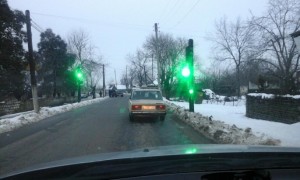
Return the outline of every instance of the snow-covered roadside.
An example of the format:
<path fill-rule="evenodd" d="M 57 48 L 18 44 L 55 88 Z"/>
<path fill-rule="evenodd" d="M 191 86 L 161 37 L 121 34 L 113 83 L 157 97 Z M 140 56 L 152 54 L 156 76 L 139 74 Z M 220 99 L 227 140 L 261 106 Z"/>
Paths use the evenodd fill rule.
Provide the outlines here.
<path fill-rule="evenodd" d="M 90 100 L 83 101 L 79 103 L 75 103 L 63 105 L 62 106 L 50 107 L 43 107 L 41 108 L 39 113 L 31 112 L 18 113 L 18 115 L 13 117 L 2 119 L 0 119 L 0 134 L 6 132 L 16 129 L 23 126 L 27 124 L 30 124 L 41 120 L 54 115 L 68 111 L 72 110 L 73 109 L 91 104 L 99 102 L 105 99 L 107 99 L 107 97 L 103 98 L 99 98 Z"/>
<path fill-rule="evenodd" d="M 292 142 L 286 142 L 287 138 L 279 137 L 269 133 L 269 128 L 267 125 L 266 121 L 261 120 L 249 119 L 245 121 L 245 109 L 245 105 L 233 106 L 226 105 L 220 104 L 195 104 L 195 113 L 188 112 L 186 109 L 188 109 L 188 102 L 176 102 L 166 101 L 171 111 L 178 115 L 180 119 L 192 126 L 196 130 L 219 143 L 230 144 L 262 145 L 274 145 L 295 146 L 295 144 L 289 144 Z M 263 127 L 258 127 L 264 124 L 257 123 L 257 121 L 262 121 L 266 123 Z M 273 128 L 273 122 L 269 122 L 272 124 L 268 124 Z M 299 135 L 293 138 L 295 140 Z"/>

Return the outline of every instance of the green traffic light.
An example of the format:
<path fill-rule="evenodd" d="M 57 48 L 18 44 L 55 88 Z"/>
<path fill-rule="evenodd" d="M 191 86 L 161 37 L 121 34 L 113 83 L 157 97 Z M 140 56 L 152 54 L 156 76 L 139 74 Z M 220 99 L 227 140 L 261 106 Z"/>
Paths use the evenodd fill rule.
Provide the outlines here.
<path fill-rule="evenodd" d="M 189 91 L 190 94 L 193 94 L 194 92 L 193 88 L 192 90 L 191 88 Z"/>
<path fill-rule="evenodd" d="M 190 74 L 190 69 L 188 67 L 184 67 L 182 70 L 182 74 L 184 77 L 188 77 Z"/>
<path fill-rule="evenodd" d="M 83 77 L 81 72 L 78 72 L 77 75 L 78 78 L 81 79 Z"/>

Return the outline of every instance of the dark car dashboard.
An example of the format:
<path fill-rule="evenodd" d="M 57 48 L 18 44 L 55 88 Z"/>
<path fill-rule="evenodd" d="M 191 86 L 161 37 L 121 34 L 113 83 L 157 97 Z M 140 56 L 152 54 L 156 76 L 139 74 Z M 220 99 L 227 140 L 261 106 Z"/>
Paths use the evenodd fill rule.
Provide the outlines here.
<path fill-rule="evenodd" d="M 6 176 L 0 178 L 7 179 L 123 179 L 121 178 L 130 179 L 204 179 L 208 180 L 213 179 L 236 179 L 240 180 L 255 179 L 300 179 L 300 153 L 294 152 L 284 153 L 286 152 L 258 152 L 242 153 L 223 153 L 201 154 L 188 154 L 182 155 L 160 156 L 136 158 L 127 158 L 88 162 L 84 163 L 62 165 L 53 167 L 36 169 L 36 170 L 18 173 Z"/>

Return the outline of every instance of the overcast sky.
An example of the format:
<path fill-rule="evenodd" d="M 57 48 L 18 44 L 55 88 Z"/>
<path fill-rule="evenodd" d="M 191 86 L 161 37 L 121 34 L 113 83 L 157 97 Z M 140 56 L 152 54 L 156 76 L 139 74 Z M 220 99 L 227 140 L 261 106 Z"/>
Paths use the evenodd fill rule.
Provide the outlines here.
<path fill-rule="evenodd" d="M 257 16 L 261 15 L 266 9 L 267 5 L 267 0 L 46 0 L 8 0 L 10 7 L 21 11 L 30 10 L 32 20 L 44 29 L 51 28 L 55 34 L 59 35 L 65 39 L 72 30 L 81 29 L 89 33 L 92 42 L 97 48 L 97 53 L 103 55 L 105 62 L 110 64 L 107 70 L 107 82 L 114 80 L 114 69 L 116 70 L 118 82 L 121 74 L 125 70 L 127 62 L 126 57 L 127 53 L 134 53 L 136 49 L 142 47 L 145 40 L 149 35 L 154 34 L 154 23 L 159 23 L 159 32 L 169 33 L 176 37 L 183 37 L 189 39 L 194 39 L 195 48 L 194 51 L 200 58 L 204 67 L 209 67 L 211 60 L 209 55 L 211 51 L 211 43 L 204 38 L 208 33 L 214 30 L 214 22 L 225 16 L 230 20 L 234 20 L 238 17 L 245 19 L 250 16 L 250 11 Z M 39 41 L 39 32 L 32 29 L 34 49 L 37 49 L 36 45 Z"/>

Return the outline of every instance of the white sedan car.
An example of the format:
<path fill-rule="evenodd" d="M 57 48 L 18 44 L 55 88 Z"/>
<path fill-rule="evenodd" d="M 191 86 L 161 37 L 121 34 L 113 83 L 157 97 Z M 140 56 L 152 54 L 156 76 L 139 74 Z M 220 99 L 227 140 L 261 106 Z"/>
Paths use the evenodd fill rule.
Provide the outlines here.
<path fill-rule="evenodd" d="M 133 89 L 129 101 L 129 116 L 130 120 L 134 120 L 135 117 L 159 117 L 161 121 L 165 119 L 166 111 L 166 106 L 163 100 L 162 95 L 160 90 L 156 89 Z"/>

